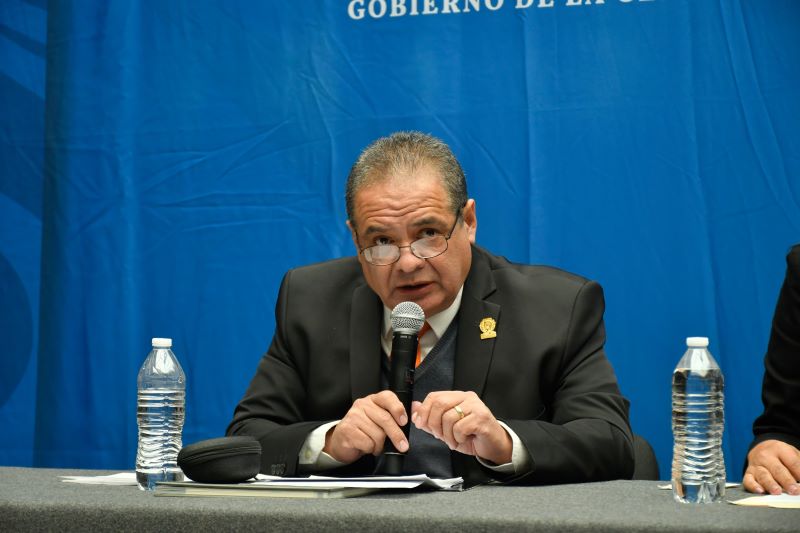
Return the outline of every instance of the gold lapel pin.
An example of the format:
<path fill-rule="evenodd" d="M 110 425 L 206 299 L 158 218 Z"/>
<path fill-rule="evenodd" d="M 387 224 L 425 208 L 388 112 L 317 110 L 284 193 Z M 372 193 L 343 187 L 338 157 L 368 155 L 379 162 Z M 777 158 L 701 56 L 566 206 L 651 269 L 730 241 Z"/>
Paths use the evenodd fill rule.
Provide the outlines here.
<path fill-rule="evenodd" d="M 496 322 L 492 317 L 488 317 L 481 320 L 479 327 L 482 332 L 480 336 L 481 340 L 489 339 L 497 337 L 497 334 L 495 330 L 496 326 Z"/>

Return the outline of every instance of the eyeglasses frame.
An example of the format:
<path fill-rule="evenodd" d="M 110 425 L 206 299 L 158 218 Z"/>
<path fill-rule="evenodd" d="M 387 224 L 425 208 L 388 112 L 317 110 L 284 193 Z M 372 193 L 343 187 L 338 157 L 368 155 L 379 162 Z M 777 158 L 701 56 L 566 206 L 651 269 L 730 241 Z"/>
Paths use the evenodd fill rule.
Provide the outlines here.
<path fill-rule="evenodd" d="M 376 267 L 389 266 L 399 261 L 402 256 L 401 250 L 408 247 L 412 254 L 419 259 L 426 260 L 441 256 L 443 254 L 449 249 L 449 241 L 453 234 L 460 219 L 462 219 L 462 211 L 459 210 L 453 225 L 447 235 L 444 236 L 445 242 L 445 249 L 435 255 L 427 257 L 421 257 L 414 253 L 412 246 L 414 243 L 427 239 L 425 238 L 418 239 L 404 246 L 397 246 L 399 252 L 396 259 L 390 263 L 380 264 L 376 264 L 367 259 L 366 255 L 364 255 L 365 261 L 369 264 Z M 377 246 L 386 246 L 384 245 L 377 245 L 365 247 L 361 247 L 359 243 L 359 254 L 363 254 L 368 249 Z M 357 240 L 358 242 L 359 238 L 357 231 L 354 228 L 354 231 Z"/>

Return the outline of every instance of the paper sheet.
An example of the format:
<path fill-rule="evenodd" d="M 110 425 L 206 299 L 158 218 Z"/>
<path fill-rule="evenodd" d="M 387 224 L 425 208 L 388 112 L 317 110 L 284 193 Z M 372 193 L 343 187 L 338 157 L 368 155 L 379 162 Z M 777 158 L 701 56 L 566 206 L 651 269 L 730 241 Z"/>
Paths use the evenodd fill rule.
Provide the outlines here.
<path fill-rule="evenodd" d="M 105 485 L 126 486 L 137 485 L 135 472 L 123 472 L 109 475 L 89 476 L 58 476 L 62 478 L 62 482 L 83 484 L 96 485 Z"/>
<path fill-rule="evenodd" d="M 736 505 L 779 508 L 790 509 L 800 509 L 800 495 L 796 496 L 785 494 L 777 495 L 765 495 L 753 496 L 729 502 Z"/>
<path fill-rule="evenodd" d="M 259 474 L 253 484 L 277 484 L 311 488 L 322 485 L 342 487 L 357 487 L 390 489 L 413 488 L 422 486 L 442 490 L 458 490 L 463 482 L 463 477 L 440 479 L 431 478 L 426 475 L 398 476 L 377 476 L 342 478 L 338 477 L 315 476 L 294 478 L 267 476 Z"/>

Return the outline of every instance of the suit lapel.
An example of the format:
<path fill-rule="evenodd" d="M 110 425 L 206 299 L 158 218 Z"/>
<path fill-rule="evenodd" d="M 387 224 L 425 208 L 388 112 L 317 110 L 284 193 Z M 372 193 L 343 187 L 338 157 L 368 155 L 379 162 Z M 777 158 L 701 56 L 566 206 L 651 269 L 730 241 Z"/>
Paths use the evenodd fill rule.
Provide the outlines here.
<path fill-rule="evenodd" d="M 380 390 L 380 364 L 381 350 L 380 339 L 382 308 L 380 301 L 373 291 L 365 284 L 355 289 L 353 293 L 349 335 L 350 357 L 350 380 L 352 397 L 353 401 L 376 392 Z"/>
<path fill-rule="evenodd" d="M 481 339 L 480 322 L 486 318 L 492 318 L 499 325 L 500 306 L 485 299 L 496 290 L 487 257 L 473 246 L 473 256 L 471 268 L 464 286 L 458 321 L 458 334 L 455 367 L 454 386 L 456 390 L 473 390 L 481 397 L 490 365 L 495 342 L 495 338 Z"/>

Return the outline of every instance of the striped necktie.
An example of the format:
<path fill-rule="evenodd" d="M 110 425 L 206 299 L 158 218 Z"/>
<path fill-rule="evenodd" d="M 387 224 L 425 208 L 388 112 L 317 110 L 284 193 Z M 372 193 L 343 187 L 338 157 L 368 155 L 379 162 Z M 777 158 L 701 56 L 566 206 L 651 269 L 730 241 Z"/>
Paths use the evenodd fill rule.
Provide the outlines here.
<path fill-rule="evenodd" d="M 421 339 L 431 328 L 428 322 L 426 321 L 420 330 L 418 336 L 418 345 L 416 355 L 415 367 L 418 367 L 421 363 Z"/>

